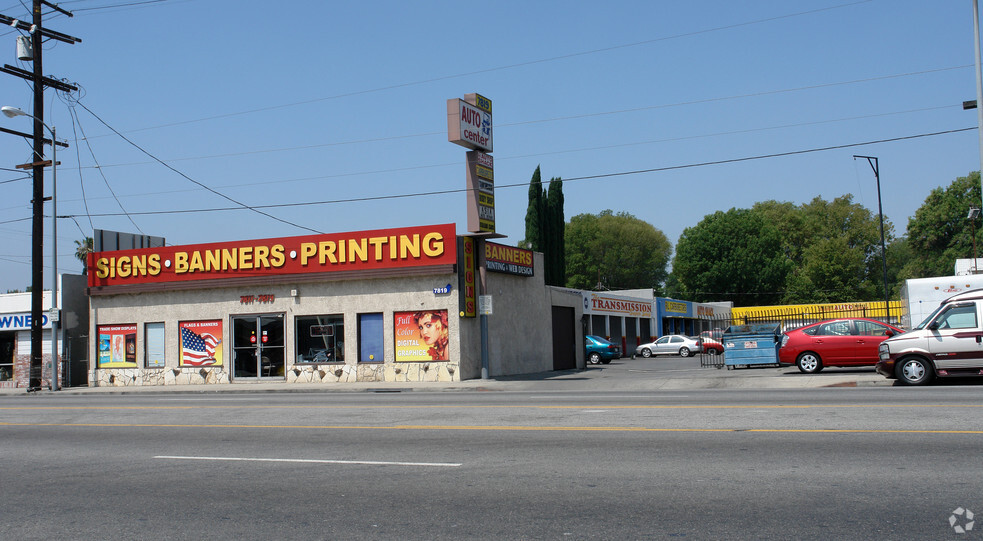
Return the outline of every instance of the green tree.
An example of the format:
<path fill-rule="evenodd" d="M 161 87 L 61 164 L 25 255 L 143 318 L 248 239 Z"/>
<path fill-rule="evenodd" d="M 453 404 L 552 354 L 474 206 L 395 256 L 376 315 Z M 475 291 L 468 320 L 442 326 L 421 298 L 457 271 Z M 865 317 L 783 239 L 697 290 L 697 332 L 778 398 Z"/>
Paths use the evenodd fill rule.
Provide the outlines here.
<path fill-rule="evenodd" d="M 83 269 L 83 275 L 87 274 L 87 255 L 93 251 L 93 237 L 86 237 L 81 241 L 77 240 L 75 241 L 76 249 L 75 257 L 82 263 Z"/>
<path fill-rule="evenodd" d="M 798 225 L 800 231 L 786 239 L 786 251 L 795 264 L 786 284 L 785 303 L 836 302 L 847 300 L 865 301 L 883 299 L 883 268 L 880 241 L 879 218 L 861 205 L 852 202 L 852 195 L 847 194 L 829 202 L 817 197 L 798 208 Z M 891 240 L 893 228 L 889 221 L 885 221 L 885 240 Z M 791 241 L 797 248 L 787 247 Z"/>
<path fill-rule="evenodd" d="M 529 249 L 542 252 L 544 256 L 544 280 L 547 285 L 563 286 L 565 282 L 564 223 L 562 181 L 559 177 L 550 179 L 548 191 L 542 188 L 540 167 L 536 167 L 530 182 L 529 197 L 525 222 L 525 239 L 518 245 Z"/>
<path fill-rule="evenodd" d="M 685 229 L 677 244 L 673 265 L 670 295 L 699 302 L 718 301 L 731 301 L 737 306 L 776 304 L 784 296 L 785 282 L 792 267 L 783 247 L 779 229 L 768 221 L 766 212 L 732 208 L 726 212 L 718 211 L 703 218 L 696 226 Z"/>
<path fill-rule="evenodd" d="M 667 266 L 672 249 L 666 236 L 653 226 L 625 212 L 614 213 L 609 209 L 596 215 L 582 214 L 572 217 L 566 227 L 565 250 L 568 287 L 584 289 L 627 289 L 646 288 L 659 289 L 667 277 Z"/>
<path fill-rule="evenodd" d="M 566 282 L 565 228 L 564 207 L 564 197 L 562 191 L 562 178 L 557 177 L 551 178 L 547 194 L 547 211 L 550 243 L 548 256 L 550 261 L 548 267 L 552 269 L 552 280 L 548 283 L 552 285 L 563 286 Z"/>
<path fill-rule="evenodd" d="M 541 240 L 541 235 L 543 227 L 542 219 L 543 207 L 543 192 L 540 167 L 538 165 L 531 178 L 528 194 L 528 201 L 527 210 L 525 218 L 525 238 L 520 245 L 525 248 L 537 251 L 542 251 Z"/>
<path fill-rule="evenodd" d="M 945 188 L 939 187 L 932 190 L 922 205 L 909 220 L 907 230 L 907 243 L 912 257 L 902 268 L 899 279 L 953 275 L 956 259 L 973 258 L 973 226 L 967 218 L 970 207 L 979 208 L 981 203 L 980 172 L 972 172 L 967 176 L 958 178 Z M 979 231 L 976 231 L 978 243 Z"/>

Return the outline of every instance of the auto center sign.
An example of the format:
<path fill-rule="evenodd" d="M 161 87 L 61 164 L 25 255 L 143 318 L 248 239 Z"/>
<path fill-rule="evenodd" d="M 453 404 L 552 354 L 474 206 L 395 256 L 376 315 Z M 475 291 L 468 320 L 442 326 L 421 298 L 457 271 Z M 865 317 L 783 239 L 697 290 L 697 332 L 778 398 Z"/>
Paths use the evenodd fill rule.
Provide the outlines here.
<path fill-rule="evenodd" d="M 473 150 L 493 151 L 492 122 L 492 115 L 491 100 L 477 94 L 467 94 L 464 99 L 447 99 L 448 130 L 448 141 Z"/>

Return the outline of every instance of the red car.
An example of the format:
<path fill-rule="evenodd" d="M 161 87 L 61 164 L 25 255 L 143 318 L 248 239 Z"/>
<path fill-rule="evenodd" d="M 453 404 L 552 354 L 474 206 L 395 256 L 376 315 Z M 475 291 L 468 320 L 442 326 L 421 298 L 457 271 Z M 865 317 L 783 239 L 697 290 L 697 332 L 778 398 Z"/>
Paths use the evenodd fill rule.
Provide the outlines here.
<path fill-rule="evenodd" d="M 879 359 L 878 350 L 880 343 L 892 336 L 903 333 L 901 329 L 878 321 L 864 318 L 828 320 L 787 331 L 783 334 L 779 356 L 780 365 L 796 365 L 802 373 L 817 373 L 827 366 L 845 367 L 850 366 L 874 366 Z"/>

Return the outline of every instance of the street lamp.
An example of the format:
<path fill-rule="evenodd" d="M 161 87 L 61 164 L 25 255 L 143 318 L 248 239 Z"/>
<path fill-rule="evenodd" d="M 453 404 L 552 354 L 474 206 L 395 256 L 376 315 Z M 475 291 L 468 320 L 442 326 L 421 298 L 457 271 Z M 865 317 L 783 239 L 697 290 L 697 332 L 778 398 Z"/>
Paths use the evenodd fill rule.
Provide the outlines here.
<path fill-rule="evenodd" d="M 973 253 L 974 257 L 973 268 L 973 275 L 978 273 L 977 253 L 975 233 L 975 222 L 980 214 L 980 208 L 970 207 L 968 214 L 967 219 L 970 220 L 971 226 L 973 245 Z"/>
<path fill-rule="evenodd" d="M 4 116 L 11 118 L 22 116 L 32 118 L 48 129 L 52 137 L 52 268 L 52 283 L 51 310 L 49 314 L 49 319 L 51 323 L 51 387 L 53 391 L 59 389 L 58 376 L 58 369 L 59 359 L 58 354 L 57 319 L 57 303 L 58 281 L 57 258 L 57 199 L 56 195 L 57 179 L 57 159 L 56 155 L 58 142 L 55 129 L 34 116 L 29 114 L 18 108 L 4 105 L 0 110 Z M 32 321 L 41 315 L 32 313 Z M 31 294 L 39 295 L 43 293 L 38 291 Z M 43 159 L 39 155 L 36 159 Z M 34 241 L 39 242 L 40 238 Z M 32 352 L 32 357 L 36 356 Z"/>
<path fill-rule="evenodd" d="M 872 168 L 875 175 L 877 189 L 880 226 L 880 238 L 882 255 L 885 307 L 887 320 L 890 320 L 890 310 L 886 253 L 884 231 L 884 223 L 881 199 L 881 193 L 879 175 L 879 162 L 877 157 L 854 155 L 853 159 L 862 158 L 866 159 Z"/>

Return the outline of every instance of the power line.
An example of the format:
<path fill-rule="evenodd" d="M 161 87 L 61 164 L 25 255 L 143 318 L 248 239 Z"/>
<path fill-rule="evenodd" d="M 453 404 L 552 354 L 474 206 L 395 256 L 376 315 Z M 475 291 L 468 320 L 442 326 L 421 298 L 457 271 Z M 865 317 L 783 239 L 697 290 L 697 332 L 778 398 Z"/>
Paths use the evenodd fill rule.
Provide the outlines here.
<path fill-rule="evenodd" d="M 689 37 L 802 16 L 868 3 L 875 0 L 860 0 L 853 2 L 776 16 L 670 35 L 641 41 L 572 53 L 467 72 L 402 83 L 369 89 L 339 94 L 295 102 L 264 107 L 165 124 L 132 130 L 127 133 L 157 129 L 232 117 L 345 98 L 416 86 L 436 82 L 551 62 L 623 49 L 642 46 L 665 41 Z"/>
<path fill-rule="evenodd" d="M 262 211 L 257 207 L 247 205 L 217 191 L 194 179 L 161 160 L 126 137 L 116 130 L 83 104 L 81 101 L 75 102 L 110 130 L 132 146 L 151 158 L 158 163 L 189 181 L 205 189 L 210 192 L 238 205 L 243 209 L 247 209 L 285 224 L 316 233 L 323 234 L 323 232 L 318 230 L 297 224 Z M 132 213 L 135 214 L 145 214 L 143 213 Z"/>
<path fill-rule="evenodd" d="M 963 128 L 874 140 L 791 151 L 677 165 L 568 178 L 562 178 L 564 183 L 587 180 L 596 180 L 617 177 L 726 164 L 790 156 L 892 142 L 964 132 L 979 129 L 976 127 Z M 466 192 L 470 189 L 464 188 L 402 194 L 361 197 L 344 199 L 261 205 L 250 208 L 252 209 L 291 208 L 332 204 L 376 201 L 451 194 Z M 202 209 L 162 210 L 137 212 L 132 214 L 136 215 L 183 214 L 188 213 L 222 212 L 244 210 L 239 207 L 217 207 Z M 510 184 L 496 185 L 496 189 L 528 187 L 528 182 Z M 92 215 L 100 217 L 118 216 L 117 212 Z"/>

